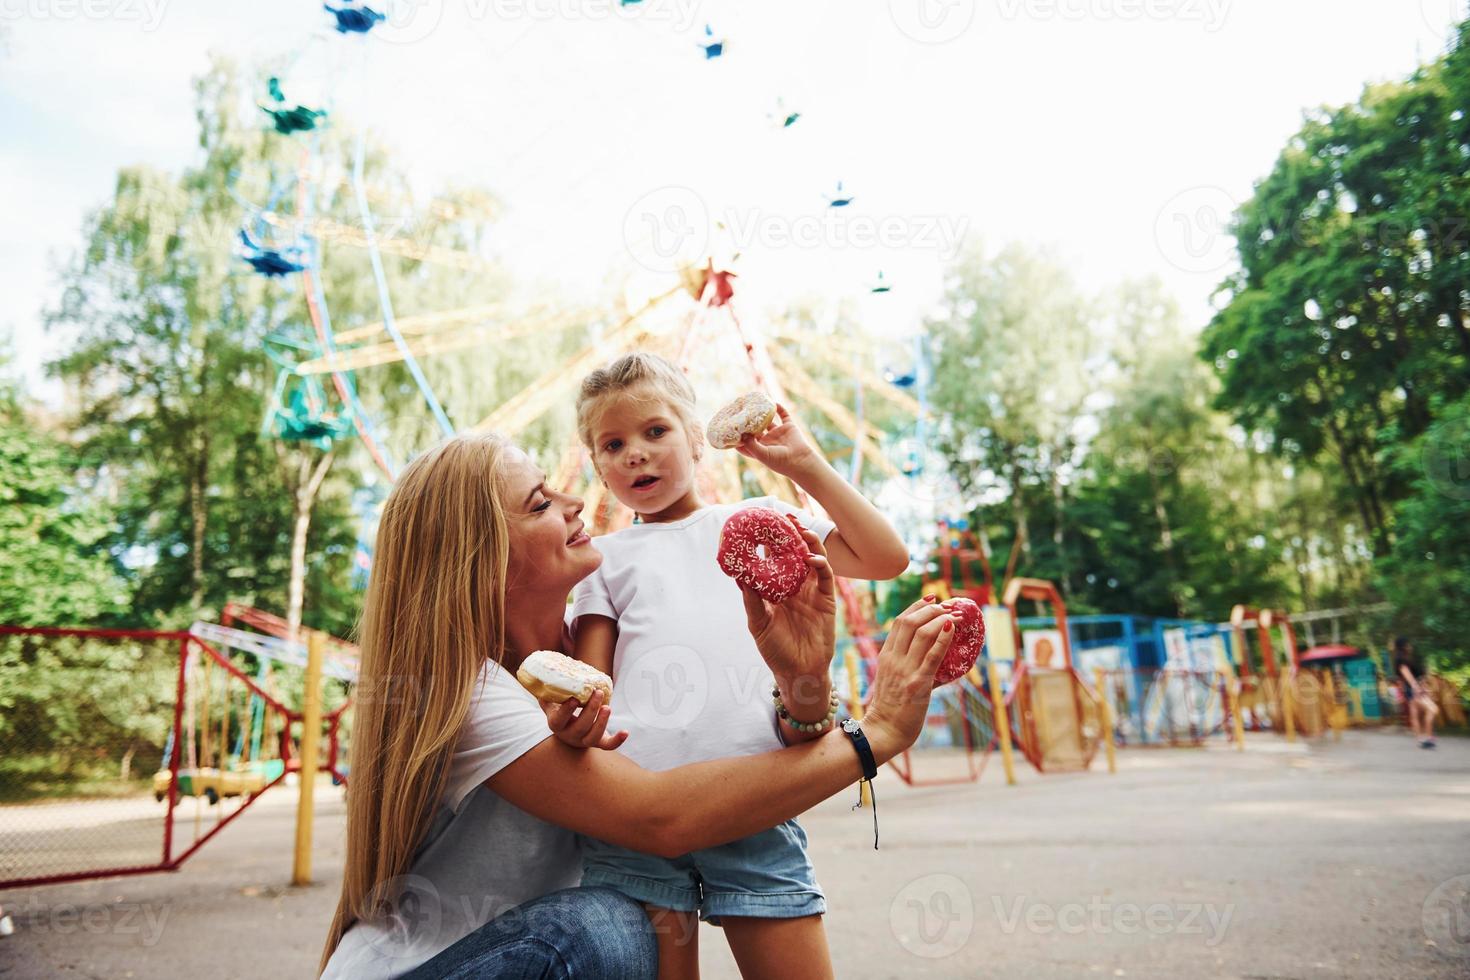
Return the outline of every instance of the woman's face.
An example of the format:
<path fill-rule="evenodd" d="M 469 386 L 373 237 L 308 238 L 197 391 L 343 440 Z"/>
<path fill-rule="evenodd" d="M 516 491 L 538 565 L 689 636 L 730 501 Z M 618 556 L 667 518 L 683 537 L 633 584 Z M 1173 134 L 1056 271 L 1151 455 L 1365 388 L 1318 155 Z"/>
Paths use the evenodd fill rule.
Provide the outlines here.
<path fill-rule="evenodd" d="M 505 466 L 507 500 L 503 501 L 506 510 L 509 538 L 508 588 L 524 591 L 554 593 L 563 600 L 573 586 L 601 565 L 602 556 L 591 544 L 580 517 L 584 502 L 580 498 L 559 492 L 546 485 L 546 476 L 522 450 L 512 449 L 507 452 Z"/>

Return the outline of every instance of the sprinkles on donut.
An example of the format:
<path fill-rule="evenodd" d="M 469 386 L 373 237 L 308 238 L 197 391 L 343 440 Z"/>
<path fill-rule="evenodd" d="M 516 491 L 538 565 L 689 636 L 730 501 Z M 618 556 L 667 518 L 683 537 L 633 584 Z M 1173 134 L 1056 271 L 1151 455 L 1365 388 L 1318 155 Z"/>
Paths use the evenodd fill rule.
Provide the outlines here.
<path fill-rule="evenodd" d="M 731 449 L 740 445 L 744 434 L 759 435 L 767 429 L 775 417 L 777 409 L 773 400 L 761 391 L 751 391 L 742 395 L 715 413 L 707 427 L 707 437 L 711 446 L 718 449 Z"/>
<path fill-rule="evenodd" d="M 810 571 L 806 560 L 810 553 L 801 535 L 785 516 L 771 508 L 755 506 L 740 510 L 727 519 L 721 531 L 717 559 L 722 570 L 739 584 L 773 603 L 781 603 L 797 592 Z"/>
<path fill-rule="evenodd" d="M 934 687 L 938 687 L 954 681 L 967 674 L 974 665 L 982 650 L 985 638 L 985 625 L 980 607 L 972 599 L 958 598 L 951 601 L 953 612 L 959 616 L 955 626 L 955 635 L 936 673 Z"/>

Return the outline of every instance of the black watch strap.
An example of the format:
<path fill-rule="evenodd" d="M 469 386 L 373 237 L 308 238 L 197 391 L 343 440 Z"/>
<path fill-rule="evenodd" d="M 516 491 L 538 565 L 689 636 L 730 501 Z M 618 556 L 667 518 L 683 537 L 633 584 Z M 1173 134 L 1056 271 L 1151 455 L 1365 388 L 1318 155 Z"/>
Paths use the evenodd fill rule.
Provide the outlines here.
<path fill-rule="evenodd" d="M 878 773 L 876 761 L 872 752 L 870 744 L 858 721 L 852 718 L 843 720 L 842 729 L 851 741 L 855 750 L 858 754 L 863 768 L 863 780 L 872 781 Z"/>
<path fill-rule="evenodd" d="M 874 848 L 878 849 L 877 797 L 873 782 L 877 774 L 877 765 L 869 742 L 858 721 L 852 718 L 847 718 L 842 722 L 841 729 L 851 742 L 860 759 L 863 771 L 863 781 L 868 783 L 873 805 L 874 823 Z M 852 809 L 859 809 L 862 805 L 861 791 L 857 802 Z"/>

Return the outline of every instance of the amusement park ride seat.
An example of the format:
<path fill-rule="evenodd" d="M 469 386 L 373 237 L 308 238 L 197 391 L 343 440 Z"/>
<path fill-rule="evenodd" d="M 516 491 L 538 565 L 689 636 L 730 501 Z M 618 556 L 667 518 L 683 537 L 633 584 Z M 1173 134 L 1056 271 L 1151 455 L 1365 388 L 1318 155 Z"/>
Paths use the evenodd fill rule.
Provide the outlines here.
<path fill-rule="evenodd" d="M 179 796 L 204 796 L 212 806 L 221 799 L 258 793 L 284 772 L 285 764 L 282 760 L 277 759 L 249 763 L 223 770 L 210 767 L 178 770 Z M 164 768 L 155 773 L 153 779 L 153 793 L 156 801 L 162 802 L 167 796 L 171 777 L 170 770 Z"/>
<path fill-rule="evenodd" d="M 932 568 L 925 566 L 922 594 L 934 594 L 943 598 L 969 598 L 982 607 L 992 602 L 993 594 L 993 580 L 988 560 L 973 532 L 969 530 L 967 521 L 939 520 L 938 552 Z M 977 583 L 973 569 L 979 567 L 983 579 Z"/>

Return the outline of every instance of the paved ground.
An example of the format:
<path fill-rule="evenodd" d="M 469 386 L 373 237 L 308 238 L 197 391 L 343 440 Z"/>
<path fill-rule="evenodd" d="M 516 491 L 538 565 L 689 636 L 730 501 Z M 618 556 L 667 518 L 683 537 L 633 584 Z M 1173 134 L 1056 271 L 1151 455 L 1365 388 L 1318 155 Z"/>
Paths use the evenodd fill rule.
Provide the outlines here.
<path fill-rule="evenodd" d="M 1121 755 L 1119 774 L 1022 775 L 1021 786 L 1005 788 L 995 759 L 979 785 L 907 790 L 890 775 L 880 778 L 882 851 L 872 851 L 869 815 L 849 812 L 849 799 L 832 800 L 803 818 L 831 907 L 827 923 L 839 977 L 1024 977 L 1445 978 L 1470 976 L 1470 740 L 1450 738 L 1428 753 L 1398 733 L 1364 732 L 1295 749 L 1270 736 L 1253 737 L 1247 750 L 1138 750 Z M 315 887 L 289 888 L 293 793 L 277 789 L 175 873 L 0 893 L 18 932 L 0 940 L 0 978 L 69 977 L 307 976 L 312 971 L 335 896 L 343 821 L 340 795 L 323 786 Z M 736 976 L 717 929 L 702 935 L 706 978 Z"/>

